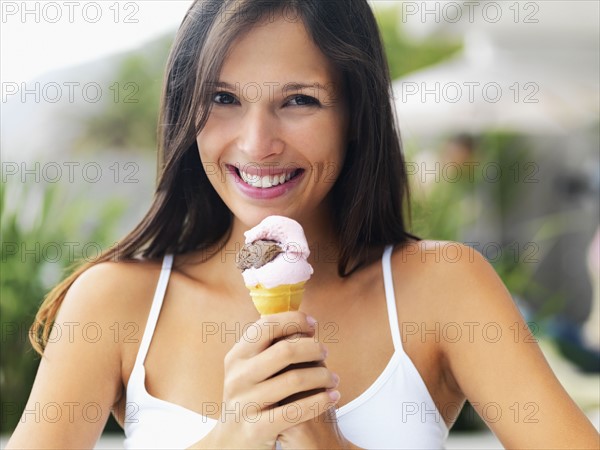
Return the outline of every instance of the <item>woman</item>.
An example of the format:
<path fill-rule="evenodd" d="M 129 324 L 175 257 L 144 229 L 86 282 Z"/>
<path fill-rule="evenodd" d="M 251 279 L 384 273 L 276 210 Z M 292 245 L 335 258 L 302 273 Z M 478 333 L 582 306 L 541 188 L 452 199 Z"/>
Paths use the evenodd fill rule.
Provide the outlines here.
<path fill-rule="evenodd" d="M 93 447 L 111 411 L 126 429 L 126 447 L 260 448 L 440 448 L 467 397 L 506 447 L 594 448 L 599 435 L 557 382 L 500 280 L 481 256 L 458 244 L 416 240 L 405 228 L 406 175 L 390 104 L 390 81 L 374 18 L 365 0 L 323 1 L 196 1 L 183 21 L 169 59 L 161 120 L 161 173 L 153 205 L 137 228 L 98 262 L 82 267 L 47 296 L 33 327 L 36 348 L 45 353 L 26 409 L 55 404 L 62 415 L 38 422 L 23 420 L 7 447 Z M 258 318 L 234 261 L 245 231 L 273 213 L 299 220 L 309 241 L 314 274 L 307 287 L 301 311 Z M 73 332 L 72 339 L 48 340 L 52 322 L 64 329 L 73 323 L 100 331 L 100 339 Z M 287 396 L 314 389 L 320 392 L 284 406 L 278 403 Z M 280 372 L 291 364 L 316 361 L 324 364 Z"/>

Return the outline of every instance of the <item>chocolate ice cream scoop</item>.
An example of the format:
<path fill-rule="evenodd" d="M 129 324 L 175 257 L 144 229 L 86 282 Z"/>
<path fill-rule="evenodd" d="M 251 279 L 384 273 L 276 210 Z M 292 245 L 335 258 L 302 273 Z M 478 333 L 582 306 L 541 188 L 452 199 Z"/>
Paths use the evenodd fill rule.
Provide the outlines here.
<path fill-rule="evenodd" d="M 272 261 L 278 254 L 283 253 L 283 250 L 277 241 L 259 239 L 251 243 L 244 245 L 238 254 L 238 258 L 236 262 L 237 268 L 243 271 L 250 268 L 255 268 L 257 269 Z"/>

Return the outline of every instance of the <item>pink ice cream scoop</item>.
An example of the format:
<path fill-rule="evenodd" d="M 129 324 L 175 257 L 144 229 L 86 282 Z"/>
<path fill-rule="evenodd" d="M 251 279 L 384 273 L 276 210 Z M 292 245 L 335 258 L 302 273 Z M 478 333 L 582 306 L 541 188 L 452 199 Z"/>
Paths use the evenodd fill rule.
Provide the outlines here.
<path fill-rule="evenodd" d="M 238 260 L 238 267 L 243 268 L 242 275 L 247 286 L 261 285 L 266 288 L 272 288 L 276 286 L 294 284 L 307 281 L 311 277 L 313 270 L 307 260 L 310 253 L 303 229 L 299 223 L 287 217 L 274 215 L 266 218 L 256 226 L 244 233 L 245 237 L 245 245 Z"/>

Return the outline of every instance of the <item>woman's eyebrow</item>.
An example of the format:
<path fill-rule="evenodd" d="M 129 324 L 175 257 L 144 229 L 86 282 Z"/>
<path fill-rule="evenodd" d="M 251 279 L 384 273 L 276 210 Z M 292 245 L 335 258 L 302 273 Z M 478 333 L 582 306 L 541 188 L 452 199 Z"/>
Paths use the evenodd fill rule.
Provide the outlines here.
<path fill-rule="evenodd" d="M 236 83 L 236 86 L 233 85 L 224 81 L 218 81 L 213 84 L 214 88 L 221 88 L 231 90 L 235 90 L 240 87 L 238 83 Z"/>
<path fill-rule="evenodd" d="M 289 90 L 315 89 L 327 91 L 330 92 L 330 88 L 334 85 L 331 83 L 324 85 L 318 82 L 308 83 L 293 82 L 289 82 L 284 85 L 282 89 Z"/>
<path fill-rule="evenodd" d="M 330 88 L 333 88 L 333 84 L 331 83 L 324 85 L 318 82 L 309 83 L 297 82 L 290 82 L 283 84 L 276 82 L 264 82 L 264 87 L 281 87 L 282 90 L 291 90 L 314 89 L 324 90 L 325 91 L 330 92 Z M 225 81 L 216 81 L 213 86 L 216 88 L 221 88 L 230 90 L 234 91 L 240 89 L 240 83 L 231 84 Z M 258 83 L 253 82 L 252 85 L 257 85 Z"/>

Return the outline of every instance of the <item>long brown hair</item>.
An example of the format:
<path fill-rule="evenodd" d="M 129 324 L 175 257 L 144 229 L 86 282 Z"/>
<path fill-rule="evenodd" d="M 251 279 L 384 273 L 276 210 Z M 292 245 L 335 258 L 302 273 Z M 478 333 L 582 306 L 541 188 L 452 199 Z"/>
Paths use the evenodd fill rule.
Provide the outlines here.
<path fill-rule="evenodd" d="M 159 177 L 152 205 L 143 219 L 126 237 L 96 260 L 80 266 L 47 295 L 30 330 L 30 339 L 37 352 L 43 353 L 54 320 L 67 291 L 79 275 L 93 265 L 110 260 L 157 259 L 168 253 L 184 253 L 206 248 L 220 241 L 231 231 L 232 214 L 211 185 L 202 166 L 195 138 L 209 117 L 213 83 L 217 81 L 226 54 L 233 41 L 259 22 L 278 12 L 287 20 L 302 20 L 313 40 L 342 76 L 349 109 L 351 134 L 341 174 L 332 188 L 335 225 L 340 241 L 337 272 L 346 277 L 363 264 L 371 247 L 405 242 L 412 236 L 406 231 L 405 216 L 407 212 L 408 185 L 399 136 L 394 119 L 389 72 L 375 18 L 366 0 L 196 0 L 186 14 L 176 36 L 167 62 L 159 123 Z"/>

